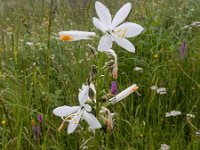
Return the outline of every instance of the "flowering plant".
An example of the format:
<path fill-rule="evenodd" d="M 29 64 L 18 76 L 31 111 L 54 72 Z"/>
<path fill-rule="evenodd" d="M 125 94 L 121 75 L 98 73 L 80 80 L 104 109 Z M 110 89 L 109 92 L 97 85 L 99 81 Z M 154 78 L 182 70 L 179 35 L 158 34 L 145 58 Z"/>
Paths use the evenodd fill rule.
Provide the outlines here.
<path fill-rule="evenodd" d="M 66 106 L 66 105 L 58 107 L 53 110 L 53 113 L 57 116 L 61 117 L 63 121 L 59 128 L 59 132 L 61 130 L 65 123 L 69 123 L 68 128 L 68 134 L 73 133 L 79 124 L 81 120 L 85 120 L 89 125 L 91 129 L 98 129 L 105 125 L 111 130 L 113 129 L 113 124 L 112 113 L 107 107 L 111 105 L 115 104 L 128 96 L 137 90 L 138 86 L 135 84 L 133 84 L 124 90 L 118 93 L 117 84 L 116 82 L 118 74 L 118 70 L 117 55 L 112 48 L 112 43 L 115 42 L 120 46 L 130 52 L 135 52 L 135 48 L 131 42 L 126 39 L 127 38 L 134 37 L 138 35 L 143 31 L 143 27 L 135 23 L 130 22 L 122 23 L 127 17 L 131 10 L 131 3 L 126 4 L 120 8 L 113 19 L 113 21 L 109 10 L 103 3 L 97 1 L 95 4 L 95 7 L 98 17 L 99 18 L 93 17 L 93 23 L 95 27 L 103 32 L 104 34 L 101 38 L 97 50 L 99 52 L 103 52 L 108 54 L 114 57 L 114 66 L 112 71 L 112 75 L 114 80 L 111 85 L 111 89 L 108 98 L 107 96 L 103 102 L 100 98 L 96 98 L 95 80 L 92 73 L 91 73 L 89 78 L 86 84 L 83 84 L 81 89 L 79 90 L 78 99 L 80 106 Z M 66 41 L 72 41 L 90 39 L 96 36 L 96 33 L 92 32 L 80 31 L 72 30 L 74 31 L 63 31 L 59 32 L 59 36 L 61 40 Z M 89 94 L 92 92 L 94 94 Z"/>

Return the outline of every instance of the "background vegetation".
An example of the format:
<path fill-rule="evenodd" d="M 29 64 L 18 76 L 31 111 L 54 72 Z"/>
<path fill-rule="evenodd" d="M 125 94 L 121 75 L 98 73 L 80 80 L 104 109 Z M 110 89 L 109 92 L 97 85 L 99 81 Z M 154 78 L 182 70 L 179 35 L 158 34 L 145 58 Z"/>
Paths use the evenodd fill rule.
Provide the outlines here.
<path fill-rule="evenodd" d="M 92 23 L 92 17 L 97 15 L 94 8 L 94 0 L 46 0 L 0 0 L 0 103 L 0 118 L 1 122 L 0 129 L 0 141 L 1 149 L 78 149 L 87 139 L 91 138 L 91 133 L 87 130 L 87 126 L 83 123 L 81 128 L 72 135 L 68 135 L 65 127 L 60 134 L 57 130 L 61 123 L 61 119 L 52 114 L 52 110 L 56 107 L 63 105 L 78 105 L 77 98 L 78 90 L 84 82 L 85 83 L 92 65 L 98 62 L 103 66 L 108 59 L 105 54 L 98 54 L 98 59 L 92 55 L 87 45 L 88 43 L 96 47 L 98 43 L 99 39 L 69 43 L 60 41 L 55 38 L 58 32 L 64 30 L 73 30 L 94 31 L 101 35 L 95 28 Z M 100 149 L 148 149 L 150 150 L 159 149 L 161 144 L 165 143 L 171 146 L 171 149 L 182 150 L 200 149 L 200 138 L 195 133 L 197 130 L 187 121 L 185 114 L 190 113 L 196 116 L 190 123 L 199 128 L 200 118 L 200 27 L 194 27 L 190 29 L 184 29 L 183 27 L 190 24 L 195 21 L 200 21 L 200 0 L 103 0 L 102 2 L 110 9 L 113 15 L 121 6 L 127 2 L 131 2 L 133 7 L 132 11 L 129 16 L 128 21 L 136 22 L 145 28 L 144 32 L 135 38 L 130 39 L 134 44 L 136 48 L 136 53 L 132 54 L 117 46 L 113 46 L 119 58 L 119 76 L 117 83 L 120 91 L 127 87 L 133 83 L 137 83 L 139 87 L 138 91 L 141 95 L 133 94 L 121 102 L 111 108 L 118 113 L 115 120 L 115 128 L 111 133 L 98 132 L 99 142 L 95 143 L 96 139 L 90 139 L 83 149 L 97 149 L 97 144 Z M 98 97 L 109 91 L 111 79 L 110 75 L 100 71 L 103 75 L 98 85 Z M 150 89 L 151 85 L 156 85 L 160 87 L 167 87 L 167 95 L 159 95 Z M 181 116 L 166 118 L 165 113 L 172 110 L 178 110 L 182 112 Z M 184 58 L 180 59 L 179 48 L 184 41 L 187 45 L 187 50 Z M 35 136 L 33 130 L 33 124 L 37 124 L 42 127 L 40 136 Z M 135 66 L 144 68 L 143 73 L 134 71 Z M 38 122 L 37 117 L 39 114 L 43 116 L 42 124 Z M 83 127 L 86 131 L 81 131 Z M 31 45 L 26 42 L 34 43 Z"/>

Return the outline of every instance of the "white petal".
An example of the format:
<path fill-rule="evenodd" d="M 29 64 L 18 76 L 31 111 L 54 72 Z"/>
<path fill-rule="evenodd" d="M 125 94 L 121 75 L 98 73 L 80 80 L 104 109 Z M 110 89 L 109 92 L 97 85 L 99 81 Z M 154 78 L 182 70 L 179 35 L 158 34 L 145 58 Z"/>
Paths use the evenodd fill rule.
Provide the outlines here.
<path fill-rule="evenodd" d="M 113 29 L 118 25 L 124 21 L 127 17 L 130 11 L 132 6 L 131 3 L 128 3 L 124 5 L 120 8 L 120 11 L 119 9 L 115 16 L 112 22 L 112 26 L 111 24 L 112 29 Z"/>
<path fill-rule="evenodd" d="M 107 34 L 103 36 L 102 36 L 99 43 L 98 47 L 98 51 L 105 51 L 109 50 L 112 46 L 112 40 L 110 36 L 111 35 L 107 35 Z"/>
<path fill-rule="evenodd" d="M 77 112 L 80 107 L 78 106 L 68 107 L 70 106 L 62 106 L 55 108 L 53 111 L 53 112 L 56 116 L 63 117 L 67 116 L 73 113 Z"/>
<path fill-rule="evenodd" d="M 85 39 L 90 39 L 90 38 L 95 36 L 97 34 L 93 32 L 79 31 L 75 31 L 71 30 L 73 31 L 62 31 L 58 33 L 60 37 L 61 40 L 66 41 L 73 41 Z"/>
<path fill-rule="evenodd" d="M 168 112 L 166 112 L 165 115 L 166 117 L 170 117 L 172 115 Z"/>
<path fill-rule="evenodd" d="M 114 33 L 118 35 L 119 36 L 124 38 L 125 37 L 134 37 L 138 35 L 144 30 L 143 27 L 135 23 L 129 22 L 125 23 L 123 23 L 123 24 L 119 26 L 114 29 Z"/>
<path fill-rule="evenodd" d="M 68 126 L 68 134 L 70 134 L 74 132 L 74 131 L 77 127 L 83 112 L 82 108 L 81 110 L 80 108 L 79 110 L 74 117 L 73 117 Z"/>
<path fill-rule="evenodd" d="M 107 30 L 105 24 L 103 23 L 98 19 L 94 17 L 93 18 L 93 23 L 95 27 L 103 32 L 107 32 L 105 31 Z"/>
<path fill-rule="evenodd" d="M 105 25 L 109 28 L 111 25 L 111 20 L 112 20 L 110 12 L 108 8 L 100 2 L 97 1 L 95 4 L 95 8 L 98 16 L 101 21 L 104 22 Z"/>
<path fill-rule="evenodd" d="M 79 101 L 80 104 L 83 105 L 84 105 L 84 104 L 89 98 L 89 94 L 88 96 L 89 90 L 89 86 L 88 85 L 84 85 L 83 83 L 82 88 L 83 89 L 80 89 L 78 97 Z"/>
<path fill-rule="evenodd" d="M 120 93 L 118 94 L 114 97 L 109 100 L 112 104 L 114 104 L 125 98 L 131 94 L 131 93 L 135 92 L 138 88 L 139 87 L 135 84 L 132 85 Z"/>
<path fill-rule="evenodd" d="M 88 112 L 91 112 L 92 110 L 91 106 L 89 104 L 85 104 L 83 105 L 84 109 Z"/>
<path fill-rule="evenodd" d="M 118 37 L 116 35 L 112 34 L 112 36 L 115 42 L 120 46 L 127 50 L 127 51 L 135 53 L 135 48 L 131 42 L 124 38 Z"/>
<path fill-rule="evenodd" d="M 91 128 L 95 129 L 100 128 L 101 128 L 101 125 L 94 115 L 85 111 L 83 111 L 83 116 L 86 121 L 87 121 Z"/>

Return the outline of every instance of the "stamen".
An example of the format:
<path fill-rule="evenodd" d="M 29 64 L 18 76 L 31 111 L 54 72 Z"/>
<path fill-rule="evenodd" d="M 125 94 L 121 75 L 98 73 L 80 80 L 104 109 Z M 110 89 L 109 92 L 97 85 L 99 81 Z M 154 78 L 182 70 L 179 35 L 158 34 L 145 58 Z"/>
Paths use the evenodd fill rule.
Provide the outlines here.
<path fill-rule="evenodd" d="M 113 33 L 116 34 L 121 32 L 121 29 L 118 29 L 118 30 Z"/>
<path fill-rule="evenodd" d="M 136 93 L 139 95 L 137 96 L 141 96 L 141 95 L 137 90 Z"/>
<path fill-rule="evenodd" d="M 66 41 L 70 41 L 74 38 L 72 36 L 66 35 L 61 35 L 60 38 L 61 40 Z"/>
<path fill-rule="evenodd" d="M 127 27 L 123 32 L 121 36 L 123 38 L 124 38 L 128 29 Z"/>
<path fill-rule="evenodd" d="M 78 124 L 77 120 L 75 118 L 74 120 L 74 124 Z"/>
<path fill-rule="evenodd" d="M 63 121 L 59 127 L 58 130 L 60 133 L 62 129 L 63 129 L 65 121 Z"/>

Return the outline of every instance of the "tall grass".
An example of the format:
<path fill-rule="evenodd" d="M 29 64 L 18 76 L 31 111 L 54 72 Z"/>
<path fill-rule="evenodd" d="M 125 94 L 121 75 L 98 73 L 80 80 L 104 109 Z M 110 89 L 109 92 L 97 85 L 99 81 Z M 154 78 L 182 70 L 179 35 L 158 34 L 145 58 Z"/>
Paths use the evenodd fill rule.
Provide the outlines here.
<path fill-rule="evenodd" d="M 92 64 L 103 66 L 107 58 L 105 54 L 98 54 L 98 59 L 91 54 L 87 44 L 97 46 L 99 39 L 88 41 L 83 41 L 72 43 L 66 43 L 56 39 L 57 33 L 62 30 L 72 30 L 72 29 L 98 32 L 92 24 L 91 18 L 96 15 L 93 0 L 80 0 L 72 1 L 68 0 L 62 1 L 52 0 L 52 7 L 50 0 L 0 0 L 0 59 L 1 63 L 0 68 L 0 120 L 7 122 L 0 125 L 0 141 L 1 149 L 79 149 L 84 142 L 91 138 L 86 145 L 90 149 L 96 149 L 98 144 L 99 149 L 159 149 L 161 144 L 165 143 L 171 146 L 171 149 L 189 150 L 194 149 L 200 149 L 200 139 L 195 133 L 196 129 L 187 121 L 185 114 L 190 113 L 197 116 L 190 122 L 199 129 L 200 119 L 200 27 L 195 27 L 190 29 L 183 29 L 184 26 L 190 24 L 194 21 L 200 21 L 200 4 L 199 0 L 158 0 L 129 0 L 133 5 L 133 9 L 128 19 L 129 20 L 140 24 L 146 29 L 141 35 L 131 40 L 137 49 L 135 54 L 130 53 L 114 45 L 119 58 L 119 76 L 117 83 L 120 91 L 133 83 L 137 83 L 139 87 L 138 91 L 141 95 L 135 94 L 110 108 L 118 113 L 115 120 L 115 126 L 113 131 L 108 133 L 98 132 L 98 143 L 95 143 L 95 137 L 93 138 L 85 125 L 72 135 L 68 135 L 65 127 L 60 134 L 57 130 L 62 121 L 51 113 L 53 109 L 61 105 L 77 105 L 77 98 L 78 90 L 88 77 Z M 104 91 L 109 92 L 111 77 L 108 73 L 101 77 L 104 72 L 100 72 L 99 79 L 100 83 L 97 88 L 99 98 L 104 95 Z M 123 0 L 106 0 L 101 1 L 108 6 L 113 14 L 125 3 L 129 1 Z M 40 137 L 35 137 L 33 131 L 33 121 L 38 125 L 37 116 L 43 114 L 43 119 L 41 133 Z M 151 85 L 163 86 L 167 88 L 167 95 L 159 95 L 150 89 Z M 179 54 L 179 48 L 183 42 L 187 42 L 187 51 L 184 59 L 180 59 Z M 180 110 L 184 115 L 168 118 L 165 117 L 165 113 L 173 110 Z M 143 73 L 134 71 L 135 66 L 143 67 Z M 32 42 L 34 45 L 27 45 L 26 42 Z M 83 127 L 86 131 L 81 131 Z"/>

